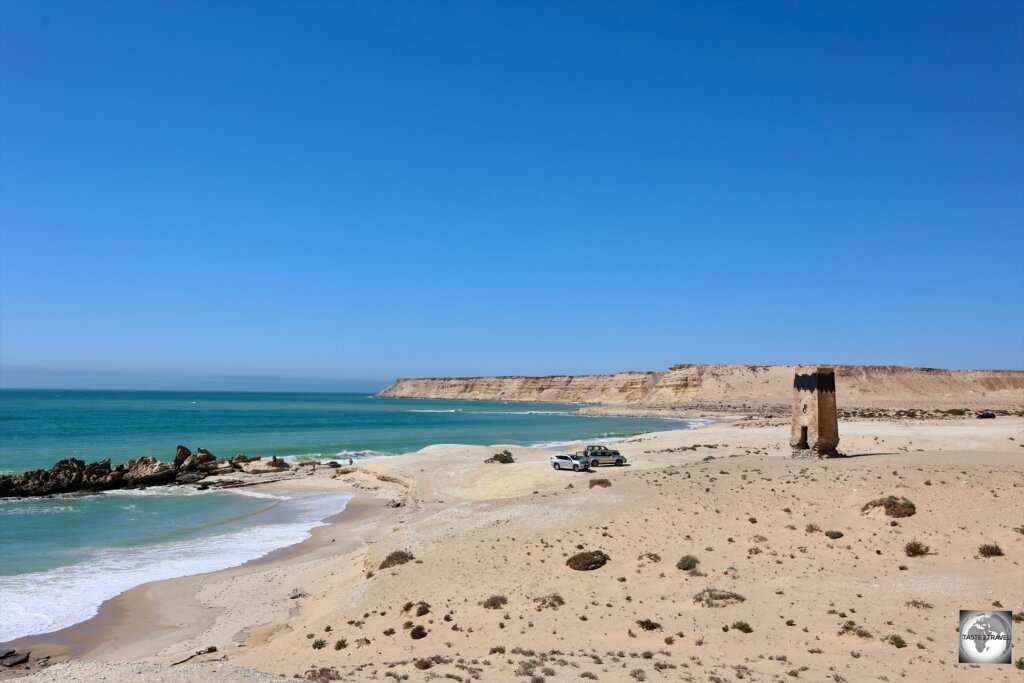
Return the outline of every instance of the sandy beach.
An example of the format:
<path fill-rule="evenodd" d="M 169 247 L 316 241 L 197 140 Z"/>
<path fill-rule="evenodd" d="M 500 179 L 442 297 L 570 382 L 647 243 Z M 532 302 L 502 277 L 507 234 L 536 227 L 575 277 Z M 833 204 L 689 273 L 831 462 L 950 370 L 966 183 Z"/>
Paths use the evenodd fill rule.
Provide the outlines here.
<path fill-rule="evenodd" d="M 554 472 L 547 463 L 550 452 L 536 447 L 435 445 L 410 454 L 337 470 L 326 468 L 267 485 L 285 490 L 353 491 L 348 508 L 302 543 L 241 567 L 141 586 L 105 603 L 98 617 L 59 632 L 12 643 L 57 663 L 27 680 L 108 680 L 134 676 L 149 680 L 263 680 L 260 673 L 328 680 L 606 680 L 878 680 L 983 681 L 1012 680 L 1014 668 L 956 664 L 957 610 L 1004 607 L 1018 613 L 1024 608 L 1022 460 L 1024 418 L 1004 416 L 996 420 L 843 421 L 841 450 L 852 457 L 825 460 L 790 458 L 787 420 L 733 419 L 693 429 L 645 434 L 617 444 L 630 465 L 582 473 Z M 912 500 L 917 513 L 897 519 L 864 504 L 891 495 Z M 586 550 L 605 553 L 607 563 L 593 571 L 575 571 L 566 560 Z M 503 447 L 514 453 L 515 464 L 484 464 L 484 460 Z M 930 548 L 924 556 L 908 557 L 903 546 L 916 539 Z M 412 554 L 408 562 L 380 569 L 394 550 Z M 997 543 L 1004 556 L 982 558 L 978 547 Z M 173 664 L 211 646 L 217 649 L 173 668 Z M 724 593 L 705 605 L 708 588 Z"/>

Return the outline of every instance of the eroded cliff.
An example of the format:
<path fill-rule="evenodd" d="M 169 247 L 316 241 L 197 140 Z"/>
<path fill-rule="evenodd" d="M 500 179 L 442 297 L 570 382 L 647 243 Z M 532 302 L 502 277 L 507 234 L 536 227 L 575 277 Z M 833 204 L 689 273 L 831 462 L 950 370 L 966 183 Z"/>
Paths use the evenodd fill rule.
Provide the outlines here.
<path fill-rule="evenodd" d="M 660 406 L 713 405 L 781 406 L 789 404 L 793 376 L 797 366 L 709 365 L 688 364 L 674 366 L 666 371 L 636 371 L 602 375 L 513 376 L 399 379 L 378 395 L 384 397 L 427 398 L 511 401 L 541 401 L 653 407 Z M 921 407 L 972 407 L 1017 408 L 1024 406 L 1024 371 L 1006 370 L 953 370 L 891 366 L 832 366 L 836 368 L 838 400 L 845 406 L 892 408 Z"/>

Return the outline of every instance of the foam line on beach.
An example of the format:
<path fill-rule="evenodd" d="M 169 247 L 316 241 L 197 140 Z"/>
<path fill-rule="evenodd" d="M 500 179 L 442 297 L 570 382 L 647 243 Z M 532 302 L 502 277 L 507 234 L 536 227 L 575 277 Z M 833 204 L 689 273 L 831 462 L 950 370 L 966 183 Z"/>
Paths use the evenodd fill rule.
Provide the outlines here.
<path fill-rule="evenodd" d="M 52 632 L 86 620 L 95 615 L 102 603 L 136 586 L 150 582 L 221 570 L 257 559 L 277 549 L 296 544 L 308 538 L 313 528 L 325 525 L 324 520 L 343 511 L 352 496 L 348 494 L 311 493 L 286 495 L 275 517 L 281 520 L 228 533 L 187 540 L 140 547 L 103 550 L 79 564 L 26 574 L 0 577 L 0 643 L 25 636 Z M 240 495 L 254 495 L 251 491 Z"/>

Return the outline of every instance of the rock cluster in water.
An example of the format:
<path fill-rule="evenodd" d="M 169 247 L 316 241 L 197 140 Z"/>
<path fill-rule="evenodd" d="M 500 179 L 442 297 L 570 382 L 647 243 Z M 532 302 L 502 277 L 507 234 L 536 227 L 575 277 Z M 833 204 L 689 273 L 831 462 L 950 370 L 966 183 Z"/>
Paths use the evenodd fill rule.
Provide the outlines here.
<path fill-rule="evenodd" d="M 241 472 L 256 474 L 288 470 L 291 466 L 275 456 L 268 461 L 243 455 L 219 459 L 204 448 L 200 448 L 194 455 L 186 446 L 178 445 L 173 463 L 160 461 L 150 456 L 142 456 L 113 467 L 109 459 L 87 464 L 82 460 L 73 458 L 59 461 L 49 470 L 41 469 L 15 474 L 0 476 L 0 497 L 29 497 L 78 492 L 97 492 L 115 489 L 175 484 L 195 484 L 209 476 Z"/>

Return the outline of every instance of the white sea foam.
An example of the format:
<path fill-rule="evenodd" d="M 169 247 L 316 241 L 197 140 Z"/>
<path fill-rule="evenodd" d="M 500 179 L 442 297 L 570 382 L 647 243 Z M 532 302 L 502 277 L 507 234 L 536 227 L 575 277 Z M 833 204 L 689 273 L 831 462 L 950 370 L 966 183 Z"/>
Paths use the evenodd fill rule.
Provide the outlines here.
<path fill-rule="evenodd" d="M 0 643 L 28 635 L 52 632 L 85 620 L 95 615 L 103 602 L 131 588 L 148 582 L 209 572 L 236 566 L 263 556 L 276 549 L 299 543 L 309 537 L 311 528 L 325 525 L 323 520 L 342 511 L 351 496 L 340 494 L 290 494 L 276 509 L 275 522 L 224 534 L 142 547 L 103 550 L 80 564 L 27 574 L 0 577 Z M 243 495 L 252 495 L 256 492 L 238 492 Z"/>

